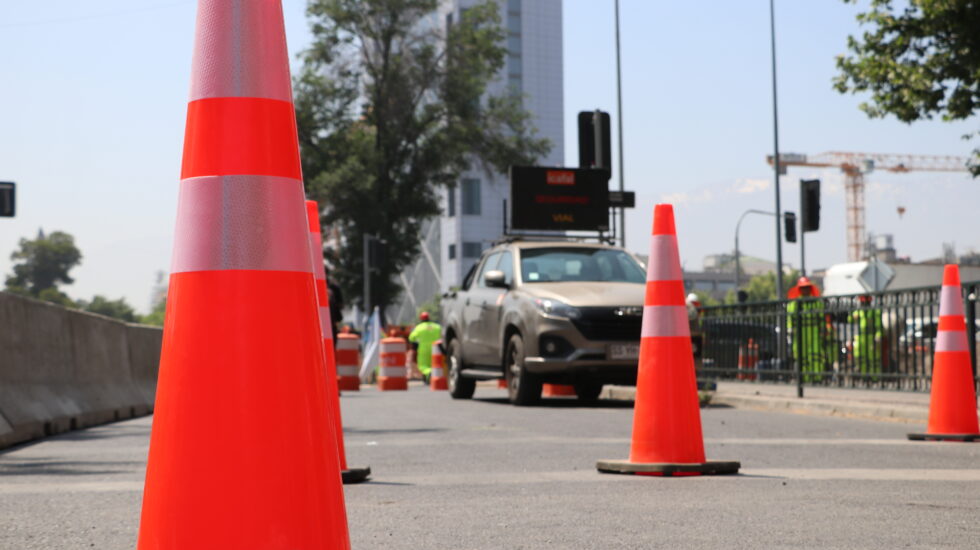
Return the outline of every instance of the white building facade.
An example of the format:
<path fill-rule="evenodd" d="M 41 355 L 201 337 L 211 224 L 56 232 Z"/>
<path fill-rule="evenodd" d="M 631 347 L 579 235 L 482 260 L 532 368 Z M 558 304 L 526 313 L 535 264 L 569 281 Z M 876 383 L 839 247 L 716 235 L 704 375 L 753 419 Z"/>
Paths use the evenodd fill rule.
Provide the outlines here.
<path fill-rule="evenodd" d="M 539 137 L 547 138 L 552 144 L 551 152 L 537 163 L 543 165 L 560 166 L 564 164 L 562 5 L 561 0 L 496 0 L 500 8 L 502 25 L 506 31 L 508 55 L 504 69 L 487 91 L 495 96 L 513 91 L 523 96 L 525 109 L 532 115 L 532 123 Z M 458 284 L 482 251 L 502 235 L 503 223 L 503 200 L 509 200 L 509 182 L 507 174 L 488 175 L 478 167 L 462 176 L 455 189 L 445 190 L 443 212 L 440 221 L 440 257 L 442 292 Z M 472 0 L 447 0 L 443 3 L 446 15 L 457 21 L 460 12 L 476 2 Z"/>
<path fill-rule="evenodd" d="M 420 236 L 422 249 L 420 257 L 400 275 L 404 293 L 389 315 L 389 319 L 404 323 L 414 321 L 416 310 L 435 296 L 459 284 L 466 273 L 487 247 L 502 234 L 504 222 L 503 203 L 510 195 L 508 174 L 487 174 L 480 166 L 475 166 L 463 174 L 455 187 L 443 191 L 441 216 L 424 224 Z M 499 7 L 502 25 L 506 33 L 507 58 L 505 66 L 488 88 L 488 95 L 515 93 L 522 95 L 524 108 L 531 114 L 530 124 L 536 131 L 536 137 L 549 139 L 551 146 L 550 154 L 538 160 L 539 165 L 562 166 L 564 160 L 562 0 L 494 0 Z M 449 26 L 460 19 L 461 13 L 480 0 L 442 0 L 438 13 L 429 23 Z"/>

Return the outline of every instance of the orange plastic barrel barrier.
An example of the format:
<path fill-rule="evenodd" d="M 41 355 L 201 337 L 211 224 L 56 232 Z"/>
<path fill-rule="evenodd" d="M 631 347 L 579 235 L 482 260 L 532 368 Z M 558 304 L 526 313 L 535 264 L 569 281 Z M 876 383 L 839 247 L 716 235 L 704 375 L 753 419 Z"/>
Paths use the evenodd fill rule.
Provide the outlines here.
<path fill-rule="evenodd" d="M 336 359 L 339 389 L 346 391 L 358 391 L 360 387 L 359 371 L 361 362 L 360 348 L 362 339 L 357 334 L 342 332 L 337 335 L 336 346 Z"/>
<path fill-rule="evenodd" d="M 408 390 L 406 361 L 407 351 L 407 341 L 400 337 L 389 337 L 381 340 L 380 347 L 380 365 L 378 375 L 378 389 L 382 391 L 403 390 Z"/>

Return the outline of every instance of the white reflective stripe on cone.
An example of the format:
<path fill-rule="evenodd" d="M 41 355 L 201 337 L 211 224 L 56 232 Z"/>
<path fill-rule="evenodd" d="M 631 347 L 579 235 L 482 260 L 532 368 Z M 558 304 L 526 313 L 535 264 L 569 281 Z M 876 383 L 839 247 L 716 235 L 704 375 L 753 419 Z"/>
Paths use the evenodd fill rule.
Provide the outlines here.
<path fill-rule="evenodd" d="M 359 370 L 357 366 L 342 366 L 338 365 L 337 367 L 338 375 L 344 377 L 357 377 L 359 374 Z"/>
<path fill-rule="evenodd" d="M 234 0 L 201 0 L 198 5 L 198 14 L 191 74 L 195 75 L 191 82 L 190 100 L 220 97 L 248 97 L 292 101 L 287 48 L 283 38 L 281 4 L 277 2 L 265 2 Z M 225 22 L 235 21 L 234 25 Z"/>
<path fill-rule="evenodd" d="M 676 281 L 683 280 L 683 275 L 680 266 L 679 254 L 675 235 L 653 235 L 651 241 L 651 251 L 647 267 L 647 281 Z"/>
<path fill-rule="evenodd" d="M 171 273 L 226 270 L 257 270 L 313 273 L 309 250 L 305 215 L 303 183 L 299 180 L 284 177 L 255 175 L 229 175 L 225 176 L 206 176 L 183 179 L 180 183 L 173 257 L 171 267 Z M 275 246 L 269 246 L 269 235 L 284 236 Z"/>
<path fill-rule="evenodd" d="M 431 371 L 431 376 L 434 377 L 439 378 L 444 376 L 444 372 L 443 368 L 439 367 L 434 367 Z"/>
<path fill-rule="evenodd" d="M 379 376 L 385 377 L 406 378 L 406 367 L 379 367 Z"/>
<path fill-rule="evenodd" d="M 690 332 L 688 314 L 685 306 L 644 306 L 641 337 L 690 337 Z"/>
<path fill-rule="evenodd" d="M 940 300 L 940 316 L 964 316 L 963 300 L 960 286 L 946 285 L 942 286 Z"/>
<path fill-rule="evenodd" d="M 935 352 L 954 352 L 969 351 L 967 336 L 965 332 L 961 330 L 949 331 L 937 331 L 935 347 Z"/>

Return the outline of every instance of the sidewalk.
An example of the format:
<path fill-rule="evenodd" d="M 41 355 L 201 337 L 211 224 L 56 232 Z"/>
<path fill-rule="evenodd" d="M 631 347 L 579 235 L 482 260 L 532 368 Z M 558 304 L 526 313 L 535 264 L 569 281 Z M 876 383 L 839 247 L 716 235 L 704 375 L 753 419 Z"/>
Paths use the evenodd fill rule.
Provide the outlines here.
<path fill-rule="evenodd" d="M 796 387 L 792 385 L 739 382 L 719 382 L 711 400 L 711 405 L 731 406 L 735 408 L 847 417 L 883 421 L 925 424 L 928 420 L 929 398 L 928 393 L 921 393 L 814 387 L 804 386 L 804 398 L 796 398 Z M 635 388 L 628 386 L 606 386 L 601 397 L 609 399 L 634 400 Z"/>

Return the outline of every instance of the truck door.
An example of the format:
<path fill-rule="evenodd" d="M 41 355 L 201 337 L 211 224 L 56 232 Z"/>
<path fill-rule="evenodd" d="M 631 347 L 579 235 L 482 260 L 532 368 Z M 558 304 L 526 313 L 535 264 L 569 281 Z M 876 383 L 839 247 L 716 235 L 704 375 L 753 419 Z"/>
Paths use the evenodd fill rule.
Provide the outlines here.
<path fill-rule="evenodd" d="M 483 365 L 494 364 L 489 359 L 489 351 L 486 344 L 487 340 L 483 333 L 482 323 L 484 310 L 493 289 L 487 288 L 484 278 L 486 272 L 494 269 L 500 257 L 500 252 L 488 256 L 483 262 L 464 300 L 462 320 L 463 328 L 463 347 L 464 361 L 471 364 Z"/>
<path fill-rule="evenodd" d="M 503 345 L 501 333 L 501 324 L 503 309 L 503 301 L 509 289 L 486 287 L 484 282 L 484 286 L 487 293 L 487 304 L 482 311 L 480 332 L 488 354 L 488 360 L 493 364 L 501 364 L 503 353 L 502 349 Z M 496 266 L 491 269 L 503 271 L 508 288 L 513 282 L 514 276 L 513 254 L 509 251 L 503 251 Z"/>

